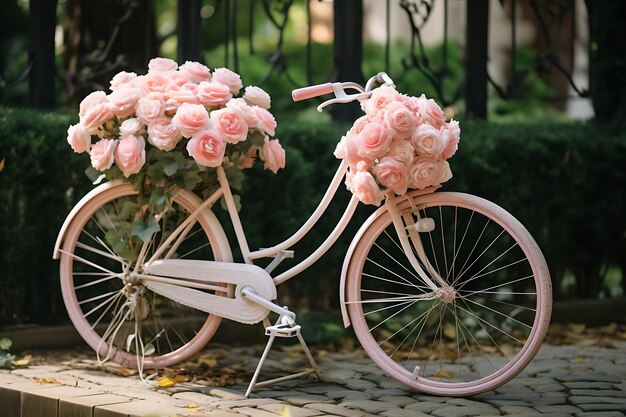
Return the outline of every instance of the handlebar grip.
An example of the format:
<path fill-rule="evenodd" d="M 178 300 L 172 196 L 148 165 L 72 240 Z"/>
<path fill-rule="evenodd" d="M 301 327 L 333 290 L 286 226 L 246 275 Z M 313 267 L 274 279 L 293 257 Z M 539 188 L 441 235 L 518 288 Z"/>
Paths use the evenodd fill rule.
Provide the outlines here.
<path fill-rule="evenodd" d="M 332 83 L 328 82 L 328 83 L 310 86 L 296 89 L 292 91 L 292 97 L 293 101 L 299 101 L 322 95 L 332 93 L 334 92 Z"/>

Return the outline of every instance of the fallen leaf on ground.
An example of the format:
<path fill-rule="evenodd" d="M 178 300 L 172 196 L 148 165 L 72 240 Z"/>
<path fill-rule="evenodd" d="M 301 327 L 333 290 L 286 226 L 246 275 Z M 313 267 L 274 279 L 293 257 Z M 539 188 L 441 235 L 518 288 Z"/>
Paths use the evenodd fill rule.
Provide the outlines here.
<path fill-rule="evenodd" d="M 25 355 L 24 357 L 18 360 L 13 361 L 13 365 L 16 366 L 27 366 L 30 364 L 32 357 L 32 355 Z"/>
<path fill-rule="evenodd" d="M 450 372 L 442 369 L 438 369 L 434 374 L 434 377 L 441 378 L 451 379 L 453 378 L 453 374 Z"/>
<path fill-rule="evenodd" d="M 162 377 L 157 380 L 156 381 L 157 386 L 161 388 L 168 388 L 172 387 L 177 384 L 176 383 L 175 381 L 167 377 Z"/>
<path fill-rule="evenodd" d="M 49 378 L 37 377 L 32 379 L 34 381 L 41 384 L 57 384 L 61 385 L 62 383 L 56 379 L 54 378 Z"/>

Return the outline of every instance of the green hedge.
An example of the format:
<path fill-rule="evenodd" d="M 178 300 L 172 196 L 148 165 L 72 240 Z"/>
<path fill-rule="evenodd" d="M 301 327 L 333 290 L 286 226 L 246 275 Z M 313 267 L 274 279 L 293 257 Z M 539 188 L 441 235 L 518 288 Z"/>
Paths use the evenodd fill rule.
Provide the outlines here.
<path fill-rule="evenodd" d="M 525 224 L 538 241 L 549 263 L 557 295 L 596 297 L 600 293 L 607 266 L 626 266 L 626 205 L 625 198 L 626 134 L 608 126 L 589 123 L 553 124 L 490 124 L 482 122 L 462 122 L 462 138 L 459 151 L 451 161 L 454 177 L 443 189 L 470 192 L 490 199 L 507 209 Z M 72 115 L 0 107 L 0 161 L 4 159 L 4 168 L 0 173 L 0 286 L 0 322 L 30 321 L 43 323 L 62 320 L 65 315 L 58 284 L 58 263 L 51 259 L 52 248 L 63 219 L 77 200 L 92 187 L 82 172 L 89 162 L 86 155 L 74 155 L 65 141 L 67 127 L 77 119 Z M 242 218 L 251 248 L 266 247 L 278 243 L 295 231 L 314 210 L 338 164 L 332 153 L 338 138 L 347 128 L 322 121 L 306 122 L 280 120 L 278 135 L 287 152 L 287 167 L 275 175 L 256 166 L 248 172 L 242 198 Z M 301 308 L 336 308 L 339 271 L 350 238 L 372 209 L 363 205 L 339 244 L 301 277 L 284 284 L 279 302 Z M 350 195 L 342 186 L 336 202 L 332 204 L 327 217 L 295 249 L 297 258 L 302 259 L 318 247 L 340 216 Z M 573 276 L 575 286 L 562 286 Z M 225 219 L 224 212 L 217 208 L 218 216 Z M 232 236 L 231 227 L 225 221 L 227 232 Z M 294 264 L 287 259 L 283 268 Z"/>

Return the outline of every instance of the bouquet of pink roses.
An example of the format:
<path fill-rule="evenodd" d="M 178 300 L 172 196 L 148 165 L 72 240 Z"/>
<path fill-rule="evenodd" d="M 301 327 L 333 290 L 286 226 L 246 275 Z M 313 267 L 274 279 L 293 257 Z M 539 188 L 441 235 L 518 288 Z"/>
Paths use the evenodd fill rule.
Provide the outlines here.
<path fill-rule="evenodd" d="M 237 98 L 243 87 L 240 75 L 225 68 L 218 68 L 213 71 L 198 62 L 187 62 L 179 67 L 175 61 L 163 57 L 150 60 L 147 74 L 138 76 L 134 73 L 120 72 L 110 82 L 111 93 L 97 91 L 90 94 L 81 102 L 79 111 L 80 123 L 69 127 L 67 141 L 76 153 L 88 152 L 91 160 L 91 177 L 124 178 L 146 195 L 157 188 L 166 193 L 175 185 L 191 190 L 202 190 L 207 194 L 216 184 L 215 167 L 224 166 L 230 178 L 239 174 L 242 169 L 251 167 L 258 155 L 264 162 L 264 167 L 274 172 L 285 166 L 285 153 L 277 139 L 270 139 L 275 133 L 276 121 L 269 111 L 271 100 L 269 95 L 259 87 L 247 86 L 241 98 Z"/>
<path fill-rule="evenodd" d="M 346 186 L 365 204 L 380 205 L 385 192 L 389 191 L 402 196 L 409 189 L 423 189 L 427 187 L 440 184 L 450 179 L 452 175 L 447 159 L 456 153 L 460 136 L 460 129 L 457 121 L 446 122 L 443 112 L 433 99 L 428 99 L 423 95 L 418 98 L 399 94 L 394 88 L 383 86 L 375 90 L 369 99 L 362 102 L 362 107 L 366 114 L 358 119 L 336 147 L 335 156 L 348 161 L 349 167 L 346 179 Z"/>

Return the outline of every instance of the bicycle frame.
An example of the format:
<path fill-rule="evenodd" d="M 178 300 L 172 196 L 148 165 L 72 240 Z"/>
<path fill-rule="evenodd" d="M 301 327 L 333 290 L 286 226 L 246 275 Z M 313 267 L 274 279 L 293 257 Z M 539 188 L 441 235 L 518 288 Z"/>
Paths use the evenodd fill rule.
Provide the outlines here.
<path fill-rule="evenodd" d="M 348 163 L 344 160 L 339 166 L 320 203 L 307 221 L 289 238 L 273 247 L 250 251 L 245 234 L 225 172 L 221 166 L 217 168 L 217 175 L 220 187 L 206 200 L 181 224 L 152 256 L 147 265 L 160 257 L 169 246 L 170 249 L 164 258 L 169 258 L 174 252 L 191 227 L 193 221 L 202 210 L 210 207 L 221 198 L 225 200 L 230 219 L 234 229 L 237 241 L 245 262 L 252 265 L 254 259 L 276 257 L 288 250 L 305 236 L 323 215 L 333 199 L 348 169 Z M 317 250 L 288 270 L 272 278 L 276 286 L 281 284 L 297 275 L 309 267 L 324 255 L 333 245 L 345 229 L 352 217 L 359 202 L 358 197 L 352 196 L 341 217 L 332 231 Z M 395 196 L 388 194 L 384 205 L 392 216 L 395 228 L 409 261 L 426 284 L 436 293 L 440 290 L 440 286 L 445 286 L 445 281 L 436 274 L 433 275 L 439 286 L 432 281 L 426 274 L 412 250 L 410 241 L 419 241 L 419 236 L 412 230 L 407 234 L 402 218 L 395 205 Z M 422 259 L 431 274 L 434 269 Z M 145 252 L 142 248 L 141 255 Z"/>

